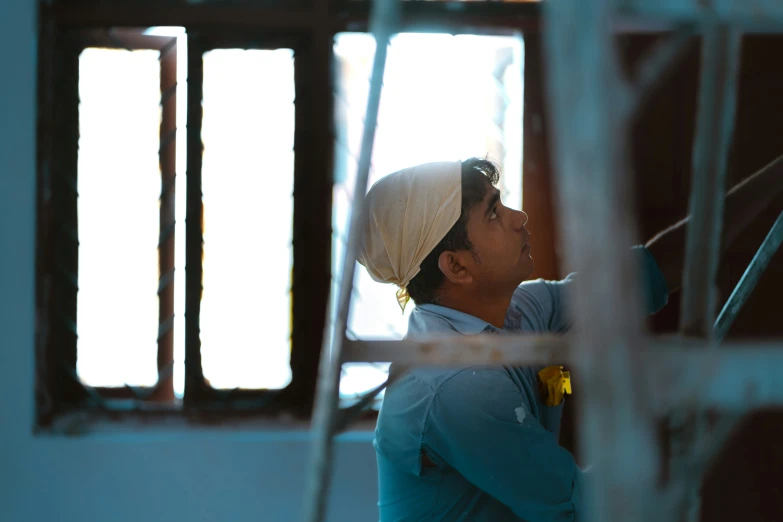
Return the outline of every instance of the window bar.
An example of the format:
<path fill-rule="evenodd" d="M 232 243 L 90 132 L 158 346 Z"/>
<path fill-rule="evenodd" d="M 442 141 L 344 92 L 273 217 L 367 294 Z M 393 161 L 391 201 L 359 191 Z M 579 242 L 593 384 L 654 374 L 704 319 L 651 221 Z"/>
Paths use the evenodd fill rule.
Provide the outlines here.
<path fill-rule="evenodd" d="M 313 442 L 311 457 L 311 468 L 308 479 L 303 516 L 303 522 L 322 522 L 326 514 L 326 504 L 330 482 L 335 417 L 338 415 L 338 392 L 342 361 L 341 354 L 349 313 L 356 261 L 358 257 L 361 222 L 364 211 L 364 200 L 367 187 L 389 41 L 396 26 L 396 18 L 399 12 L 399 0 L 374 0 L 372 27 L 376 42 L 376 46 L 364 125 L 348 240 L 342 272 L 339 298 L 332 337 L 325 332 L 319 367 L 318 384 L 313 422 Z M 327 316 L 324 331 L 329 332 L 329 320 Z"/>
<path fill-rule="evenodd" d="M 198 38 L 188 30 L 188 65 L 187 144 L 186 218 L 185 303 L 185 388 L 184 399 L 185 405 L 192 405 L 197 401 L 203 390 L 204 380 L 201 359 L 200 324 L 200 309 L 202 292 L 203 218 L 202 183 L 202 165 L 203 145 L 201 133 L 202 126 L 203 68 L 202 50 Z"/>
<path fill-rule="evenodd" d="M 81 48 L 78 35 L 71 32 L 60 33 L 56 51 L 55 69 L 54 150 L 52 174 L 52 220 L 54 249 L 54 285 L 52 292 L 54 313 L 50 348 L 57 354 L 57 382 L 53 392 L 60 406 L 74 405 L 86 396 L 83 386 L 75 376 L 78 334 L 76 324 L 76 314 L 78 287 L 78 201 L 77 182 L 79 135 L 79 55 Z M 62 371 L 62 365 L 74 370 L 73 374 Z"/>
<path fill-rule="evenodd" d="M 716 280 L 720 248 L 728 154 L 733 132 L 741 37 L 737 30 L 724 24 L 706 22 L 703 29 L 702 50 L 696 133 L 693 149 L 693 167 L 683 286 L 680 332 L 687 336 L 713 338 L 717 298 Z M 701 413 L 679 409 L 672 413 L 669 422 L 671 437 L 671 469 L 677 478 L 690 477 L 689 469 L 690 455 L 704 435 L 706 421 Z M 699 514 L 699 476 L 686 481 L 688 490 L 684 506 L 686 520 L 695 521 Z"/>
<path fill-rule="evenodd" d="M 176 124 L 177 54 L 177 39 L 171 37 L 171 41 L 160 49 L 160 62 L 161 104 L 162 114 L 160 132 L 160 148 L 159 153 L 161 176 L 159 257 L 159 326 L 157 359 L 158 379 L 152 399 L 157 400 L 170 401 L 174 399 L 173 379 L 174 305 L 175 210 L 176 160 Z"/>
<path fill-rule="evenodd" d="M 293 253 L 292 296 L 291 366 L 292 382 L 286 390 L 286 404 L 299 416 L 309 419 L 312 413 L 318 373 L 318 355 L 325 333 L 325 312 L 330 302 L 332 188 L 333 180 L 332 92 L 333 36 L 327 27 L 320 27 L 310 38 L 296 43 L 294 58 L 295 92 Z"/>
<path fill-rule="evenodd" d="M 572 262 L 578 261 L 583 272 L 591 275 L 579 281 L 572 308 L 576 316 L 578 336 L 571 339 L 582 384 L 586 390 L 581 418 L 581 444 L 589 461 L 603 470 L 585 484 L 589 520 L 606 520 L 634 522 L 645 520 L 654 507 L 658 460 L 650 419 L 644 415 L 647 398 L 642 379 L 636 379 L 647 370 L 637 345 L 642 344 L 637 279 L 627 248 L 631 243 L 634 219 L 629 211 L 628 176 L 623 154 L 626 149 L 621 107 L 616 102 L 628 96 L 620 79 L 611 30 L 613 0 L 596 0 L 589 2 L 552 1 L 544 3 L 545 42 L 547 54 L 550 113 L 554 118 L 553 141 L 559 204 L 564 216 L 560 221 L 560 234 L 567 259 Z"/>

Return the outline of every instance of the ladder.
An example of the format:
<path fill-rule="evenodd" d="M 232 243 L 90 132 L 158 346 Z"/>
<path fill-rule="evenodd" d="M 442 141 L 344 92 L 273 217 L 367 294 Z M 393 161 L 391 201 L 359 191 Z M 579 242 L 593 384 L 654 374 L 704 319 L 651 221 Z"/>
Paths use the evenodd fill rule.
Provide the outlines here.
<path fill-rule="evenodd" d="M 553 140 L 559 207 L 563 211 L 559 223 L 565 257 L 585 274 L 572 298 L 576 327 L 569 335 L 465 336 L 443 340 L 364 341 L 345 338 L 367 183 L 389 39 L 399 26 L 399 0 L 374 0 L 371 27 L 376 45 L 349 233 L 333 335 L 324 335 L 313 423 L 313 444 L 302 522 L 324 522 L 329 489 L 333 437 L 394 378 L 373 390 L 348 410 L 338 409 L 338 390 L 341 365 L 346 362 L 392 362 L 402 366 L 491 364 L 544 365 L 569 363 L 578 374 L 585 390 L 580 426 L 581 442 L 588 461 L 602 469 L 586 487 L 588 520 L 633 522 L 669 520 L 694 522 L 698 519 L 699 487 L 705 468 L 747 410 L 783 403 L 783 382 L 775 373 L 783 364 L 782 343 L 721 342 L 783 239 L 783 214 L 778 219 L 716 320 L 716 282 L 728 148 L 732 137 L 741 33 L 759 28 L 783 32 L 783 2 L 735 0 L 545 0 L 543 7 L 550 113 L 553 118 Z M 625 154 L 629 120 L 693 33 L 702 34 L 701 76 L 693 159 L 693 176 L 679 335 L 667 338 L 645 336 L 638 307 L 628 305 L 641 302 L 634 267 L 626 254 L 635 228 Z M 648 55 L 634 86 L 621 77 L 612 38 L 612 22 L 617 15 L 663 19 L 679 28 Z M 671 480 L 663 489 L 657 485 L 660 456 L 654 440 L 653 419 L 667 415 L 672 433 Z M 730 412 L 717 427 L 708 431 L 703 413 L 708 407 Z"/>

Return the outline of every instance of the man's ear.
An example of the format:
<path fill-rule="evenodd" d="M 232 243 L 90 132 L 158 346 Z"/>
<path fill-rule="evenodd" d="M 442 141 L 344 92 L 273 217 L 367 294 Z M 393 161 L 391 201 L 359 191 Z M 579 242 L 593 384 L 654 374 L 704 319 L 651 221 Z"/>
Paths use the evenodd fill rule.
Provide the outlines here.
<path fill-rule="evenodd" d="M 467 269 L 461 257 L 457 252 L 449 251 L 443 251 L 438 258 L 438 266 L 448 280 L 453 283 L 459 285 L 468 284 L 473 282 L 473 277 Z"/>

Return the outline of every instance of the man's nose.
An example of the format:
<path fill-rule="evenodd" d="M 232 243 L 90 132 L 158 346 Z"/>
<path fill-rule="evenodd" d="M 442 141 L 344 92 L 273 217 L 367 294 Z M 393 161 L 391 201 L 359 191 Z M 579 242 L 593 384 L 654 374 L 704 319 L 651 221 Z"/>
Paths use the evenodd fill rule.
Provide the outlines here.
<path fill-rule="evenodd" d="M 520 230 L 527 224 L 529 217 L 525 212 L 520 210 L 521 211 L 515 211 L 515 219 L 514 221 L 515 229 Z"/>

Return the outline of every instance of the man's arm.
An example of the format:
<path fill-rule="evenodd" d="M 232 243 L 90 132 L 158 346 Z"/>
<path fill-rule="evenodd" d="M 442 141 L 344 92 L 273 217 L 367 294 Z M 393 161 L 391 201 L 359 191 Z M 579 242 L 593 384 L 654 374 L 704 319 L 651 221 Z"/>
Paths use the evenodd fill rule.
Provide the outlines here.
<path fill-rule="evenodd" d="M 727 193 L 724 209 L 724 221 L 720 251 L 725 252 L 751 223 L 775 198 L 783 192 L 783 155 L 748 178 L 736 185 Z M 684 268 L 684 256 L 686 241 L 686 232 L 689 218 L 685 218 L 652 238 L 645 246 L 652 253 L 665 277 L 670 290 L 676 290 L 680 286 Z"/>
<path fill-rule="evenodd" d="M 580 276 L 576 273 L 571 273 L 566 279 L 559 281 L 548 281 L 541 279 L 523 282 L 515 291 L 506 317 L 505 329 L 510 331 L 563 333 L 569 331 L 572 326 L 572 310 L 568 307 L 570 289 Z M 635 246 L 629 250 L 639 268 L 638 273 L 642 289 L 643 307 L 644 314 L 653 314 L 659 311 L 667 304 L 669 295 L 666 278 L 660 269 L 654 255 L 641 246 Z"/>

